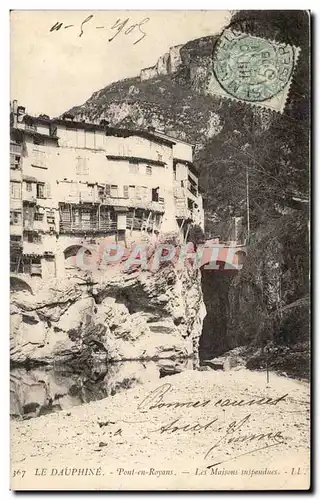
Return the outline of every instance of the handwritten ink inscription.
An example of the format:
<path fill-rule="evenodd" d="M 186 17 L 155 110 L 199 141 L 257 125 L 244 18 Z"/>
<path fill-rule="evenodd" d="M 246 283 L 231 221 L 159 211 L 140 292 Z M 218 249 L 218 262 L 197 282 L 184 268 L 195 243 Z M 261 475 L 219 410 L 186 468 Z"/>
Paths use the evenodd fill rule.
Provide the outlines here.
<path fill-rule="evenodd" d="M 283 433 L 284 429 L 268 421 L 268 416 L 261 425 L 256 425 L 256 411 L 268 414 L 274 414 L 275 409 L 285 402 L 288 394 L 274 396 L 272 395 L 232 399 L 215 397 L 213 392 L 211 399 L 186 398 L 180 398 L 171 384 L 165 383 L 143 396 L 137 405 L 136 410 L 139 414 L 143 414 L 148 418 L 142 421 L 131 421 L 123 420 L 121 425 L 125 436 L 139 434 L 142 430 L 135 425 L 139 423 L 143 424 L 143 439 L 163 439 L 168 443 L 168 447 L 175 446 L 175 436 L 179 436 L 180 441 L 183 436 L 198 436 L 197 443 L 203 442 L 203 449 L 199 448 L 199 460 L 205 463 L 206 470 L 217 466 L 257 452 L 281 446 L 286 447 L 291 438 Z M 109 434 L 111 440 L 118 434 L 114 431 L 119 427 L 119 422 L 109 421 L 103 422 L 98 422 L 99 427 L 114 426 Z M 229 412 L 230 418 L 226 418 L 225 412 Z M 239 411 L 242 415 L 236 416 Z"/>
<path fill-rule="evenodd" d="M 114 35 L 109 38 L 107 42 L 111 42 L 121 33 L 126 36 L 131 35 L 136 38 L 132 45 L 135 45 L 144 39 L 147 35 L 143 27 L 145 25 L 151 20 L 147 17 L 136 23 L 130 23 L 130 18 L 123 19 L 119 18 L 113 25 L 108 28 L 105 28 L 105 26 L 94 26 L 94 15 L 91 14 L 82 21 L 80 25 L 79 30 L 78 37 L 82 37 L 84 33 L 85 29 L 85 25 L 91 25 L 93 28 L 101 30 L 101 29 L 109 29 L 115 31 Z M 58 21 L 50 28 L 49 32 L 56 32 L 62 29 L 66 29 L 75 28 L 76 26 L 72 24 L 66 25 Z"/>

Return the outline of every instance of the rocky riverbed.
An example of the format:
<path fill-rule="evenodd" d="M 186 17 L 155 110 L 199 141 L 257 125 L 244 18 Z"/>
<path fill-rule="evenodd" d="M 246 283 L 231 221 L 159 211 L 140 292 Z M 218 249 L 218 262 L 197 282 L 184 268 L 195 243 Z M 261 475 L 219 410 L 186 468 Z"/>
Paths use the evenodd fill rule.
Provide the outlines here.
<path fill-rule="evenodd" d="M 104 399 L 25 421 L 13 421 L 11 433 L 12 453 L 12 471 L 20 471 L 12 481 L 13 489 L 88 489 L 245 489 L 307 488 L 309 484 L 309 384 L 271 373 L 267 384 L 265 373 L 248 371 L 240 366 L 229 371 L 188 371 L 141 385 Z"/>

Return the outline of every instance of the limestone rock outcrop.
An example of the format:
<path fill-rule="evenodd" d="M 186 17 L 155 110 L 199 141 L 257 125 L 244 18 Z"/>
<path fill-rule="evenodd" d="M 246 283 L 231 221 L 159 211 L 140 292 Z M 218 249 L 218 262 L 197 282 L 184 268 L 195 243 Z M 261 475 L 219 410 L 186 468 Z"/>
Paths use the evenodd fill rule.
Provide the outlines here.
<path fill-rule="evenodd" d="M 184 45 L 176 45 L 178 46 L 171 47 L 168 53 L 166 53 L 159 58 L 155 66 L 149 67 L 141 70 L 140 75 L 140 80 L 142 81 L 150 79 L 158 76 L 172 74 L 178 70 L 182 63 L 181 55 L 180 54 L 180 50 Z"/>
<path fill-rule="evenodd" d="M 174 359 L 190 357 L 198 352 L 198 344 L 206 309 L 202 299 L 200 271 L 191 267 L 185 267 L 179 270 L 170 265 L 155 272 L 137 270 L 126 273 L 97 273 L 86 280 L 80 277 L 45 283 L 31 295 L 28 291 L 12 292 L 11 303 L 11 360 L 14 365 L 28 364 L 79 363 L 90 366 L 99 362 L 145 359 Z"/>

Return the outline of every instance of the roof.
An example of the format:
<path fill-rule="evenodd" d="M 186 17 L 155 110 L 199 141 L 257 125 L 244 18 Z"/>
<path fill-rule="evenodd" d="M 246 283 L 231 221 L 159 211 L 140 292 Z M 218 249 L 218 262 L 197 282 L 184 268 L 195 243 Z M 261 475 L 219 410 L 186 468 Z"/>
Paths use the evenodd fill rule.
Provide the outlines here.
<path fill-rule="evenodd" d="M 35 138 L 50 140 L 57 141 L 59 140 L 59 137 L 51 135 L 39 133 L 39 132 L 28 129 L 20 128 L 13 128 L 12 130 L 18 138 L 20 140 L 22 140 L 23 134 L 32 136 Z"/>
<path fill-rule="evenodd" d="M 68 114 L 66 113 L 64 118 L 51 118 L 45 115 L 33 116 L 26 114 L 24 117 L 24 121 L 42 124 L 51 125 L 49 124 L 64 126 L 71 128 L 105 132 L 107 136 L 111 135 L 121 137 L 138 136 L 170 146 L 174 145 L 178 143 L 183 143 L 193 147 L 193 145 L 183 140 L 175 138 L 155 129 L 148 129 L 148 130 L 124 128 L 111 127 L 105 124 L 90 123 L 83 121 L 74 121 L 71 114 L 69 119 L 67 119 Z M 32 133 L 32 130 L 27 132 Z M 51 135 L 50 138 L 54 138 Z"/>
<path fill-rule="evenodd" d="M 32 182 L 38 182 L 37 178 L 31 176 L 25 175 L 23 175 L 23 181 Z"/>
<path fill-rule="evenodd" d="M 194 163 L 190 162 L 190 161 L 174 157 L 173 160 L 173 164 L 180 163 L 182 163 L 186 165 L 198 175 L 199 174 L 199 170 L 198 167 L 195 166 Z"/>
<path fill-rule="evenodd" d="M 105 129 L 107 135 L 122 137 L 137 136 L 141 137 L 170 146 L 176 144 L 176 140 L 167 136 L 163 136 L 159 133 L 147 130 L 143 130 L 133 129 L 121 128 L 109 127 Z"/>
<path fill-rule="evenodd" d="M 125 128 L 111 127 L 107 125 L 100 125 L 83 121 L 68 120 L 59 118 L 51 121 L 56 125 L 65 126 L 69 128 L 89 130 L 105 132 L 107 136 L 127 137 L 134 136 L 138 136 L 142 137 L 165 144 L 169 146 L 176 144 L 176 140 L 165 135 L 160 133 L 147 130 Z"/>
<path fill-rule="evenodd" d="M 138 157 L 126 156 L 110 155 L 106 155 L 107 158 L 111 160 L 117 160 L 130 161 L 136 163 L 146 163 L 150 165 L 165 166 L 166 164 L 165 162 L 156 160 L 149 159 Z"/>
<path fill-rule="evenodd" d="M 90 123 L 83 121 L 76 121 L 72 119 L 55 118 L 51 119 L 44 116 L 32 116 L 26 114 L 24 117 L 24 121 L 30 121 L 35 123 L 50 124 L 65 126 L 69 128 L 89 130 L 105 132 L 107 135 L 111 135 L 123 137 L 134 136 L 138 136 L 142 137 L 165 144 L 169 146 L 176 144 L 178 142 L 183 142 L 158 131 L 137 129 L 124 128 L 110 127 L 106 125 Z"/>

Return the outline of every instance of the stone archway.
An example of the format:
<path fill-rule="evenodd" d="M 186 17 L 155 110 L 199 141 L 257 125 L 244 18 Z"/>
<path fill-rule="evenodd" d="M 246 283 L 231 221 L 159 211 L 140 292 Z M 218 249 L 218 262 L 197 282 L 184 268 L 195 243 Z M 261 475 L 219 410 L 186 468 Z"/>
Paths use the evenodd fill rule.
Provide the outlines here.
<path fill-rule="evenodd" d="M 243 266 L 244 263 L 246 259 L 247 255 L 245 251 L 241 250 L 240 250 L 235 253 L 235 262 L 237 266 Z"/>
<path fill-rule="evenodd" d="M 87 248 L 83 245 L 75 244 L 76 245 L 71 245 L 66 248 L 63 252 L 64 258 L 64 270 L 65 276 L 71 276 L 79 273 L 79 271 L 84 270 L 89 263 L 90 258 L 92 258 L 92 252 Z M 78 252 L 82 249 L 82 252 Z"/>
<path fill-rule="evenodd" d="M 25 291 L 31 293 L 33 296 L 33 291 L 30 285 L 23 279 L 19 277 L 10 275 L 10 288 L 11 292 L 16 292 Z"/>

